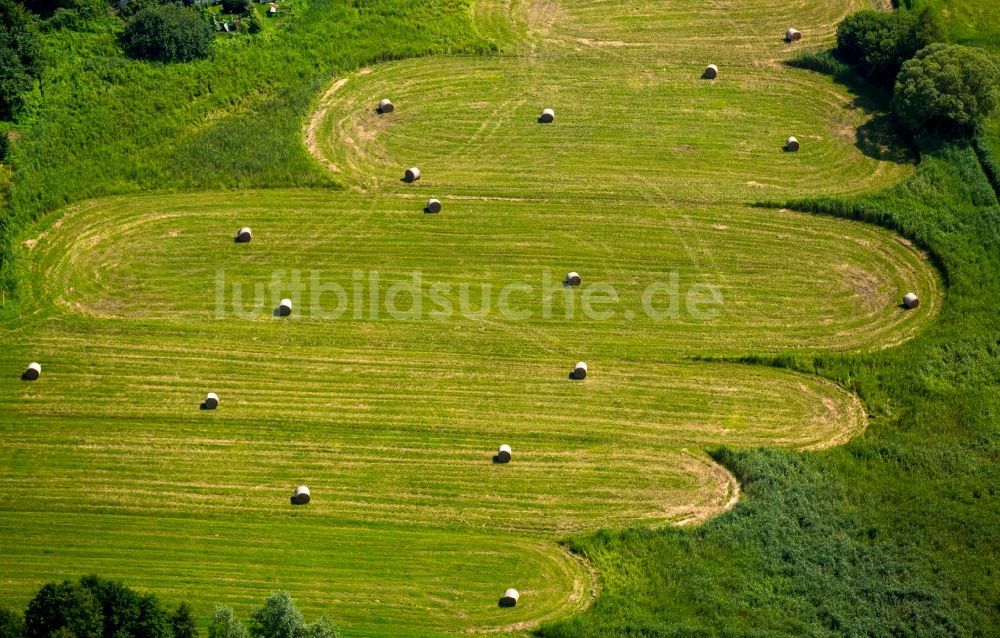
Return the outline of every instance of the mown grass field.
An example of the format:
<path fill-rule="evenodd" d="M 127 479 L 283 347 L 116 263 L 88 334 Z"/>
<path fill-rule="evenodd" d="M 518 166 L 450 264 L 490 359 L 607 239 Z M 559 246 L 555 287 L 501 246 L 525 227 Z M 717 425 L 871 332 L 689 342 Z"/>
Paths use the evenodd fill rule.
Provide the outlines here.
<path fill-rule="evenodd" d="M 442 635 L 501 628 L 514 633 L 582 609 L 598 587 L 595 575 L 555 543 L 569 533 L 629 525 L 698 522 L 732 503 L 736 484 L 705 452 L 716 445 L 823 448 L 862 431 L 867 420 L 858 398 L 826 379 L 773 369 L 691 359 L 787 352 L 874 351 L 909 339 L 940 310 L 938 278 L 920 251 L 874 226 L 751 206 L 756 200 L 861 193 L 895 183 L 913 172 L 909 162 L 857 141 L 876 113 L 822 77 L 780 65 L 797 48 L 829 45 L 834 25 L 857 2 L 758 3 L 737 10 L 694 3 L 513 3 L 478 3 L 473 11 L 482 34 L 518 41 L 503 57 L 442 57 L 387 63 L 346 77 L 301 115 L 302 143 L 348 188 L 168 194 L 90 200 L 61 210 L 27 234 L 22 310 L 2 328 L 0 403 L 1 601 L 21 606 L 42 581 L 94 571 L 194 604 L 203 618 L 220 601 L 244 612 L 275 588 L 288 589 L 308 614 L 328 613 L 347 635 Z M 384 288 L 422 276 L 422 291 L 437 283 L 453 286 L 442 298 L 460 309 L 456 289 L 470 284 L 474 306 L 481 306 L 481 284 L 532 286 L 516 298 L 532 318 L 393 317 L 317 316 L 306 289 L 289 319 L 270 316 L 286 289 L 260 295 L 261 307 L 245 318 L 232 313 L 232 284 L 267 286 L 277 270 L 350 286 L 377 270 Z M 698 284 L 714 286 L 724 300 L 711 320 L 684 312 L 657 322 L 642 311 L 642 291 L 676 272 L 681 296 Z M 569 269 L 619 292 L 610 318 L 561 315 L 569 298 L 580 305 L 583 293 L 557 286 Z M 314 503 L 293 510 L 287 497 L 302 482 L 313 490 Z M 43 379 L 29 384 L 16 378 L 29 360 L 42 361 Z M 497 609 L 497 598 L 510 585 L 523 592 L 516 609 Z M 500 442 L 513 445 L 516 460 L 504 467 L 490 459 Z M 589 362 L 592 375 L 579 384 L 566 378 L 577 360 Z M 384 95 L 397 102 L 398 112 L 378 118 L 372 107 Z M 197 404 L 209 390 L 223 397 L 217 412 L 200 411 Z M 791 48 L 779 39 L 793 23 L 807 39 Z M 697 79 L 709 60 L 724 69 L 715 83 Z M 925 303 L 908 313 L 897 304 L 912 289 Z M 255 230 L 251 244 L 234 244 L 232 234 L 243 224 Z M 441 216 L 420 212 L 429 195 L 445 201 Z M 425 170 L 416 185 L 398 181 L 410 164 Z M 543 105 L 557 109 L 555 125 L 534 122 Z M 789 134 L 805 144 L 798 155 L 780 149 Z M 219 275 L 226 281 L 219 317 Z"/>

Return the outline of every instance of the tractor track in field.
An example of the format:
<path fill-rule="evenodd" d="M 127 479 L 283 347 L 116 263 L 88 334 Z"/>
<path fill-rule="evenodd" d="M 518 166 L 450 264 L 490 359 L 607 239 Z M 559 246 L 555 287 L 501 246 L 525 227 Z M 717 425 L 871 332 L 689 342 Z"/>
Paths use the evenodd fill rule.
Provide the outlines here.
<path fill-rule="evenodd" d="M 732 304 L 763 324 L 732 339 L 748 351 L 779 351 L 785 337 L 808 351 L 885 347 L 909 338 L 922 324 L 883 311 L 886 281 L 933 281 L 907 247 L 843 222 L 811 224 L 789 212 L 737 210 L 752 192 L 784 197 L 793 181 L 853 168 L 857 158 L 831 143 L 850 146 L 855 113 L 842 92 L 779 65 L 787 49 L 763 46 L 758 60 L 747 59 L 755 34 L 734 40 L 731 86 L 726 65 L 717 92 L 671 108 L 694 124 L 724 130 L 730 121 L 755 121 L 748 109 L 726 104 L 725 91 L 747 92 L 787 81 L 780 106 L 811 99 L 797 125 L 824 123 L 833 128 L 798 132 L 813 164 L 751 177 L 739 171 L 763 152 L 747 138 L 732 144 L 730 163 L 710 177 L 732 193 L 680 191 L 664 175 L 674 168 L 680 181 L 702 179 L 699 167 L 720 145 L 715 140 L 635 125 L 634 108 L 591 112 L 581 93 L 595 90 L 595 60 L 614 67 L 613 86 L 654 98 L 663 86 L 695 93 L 685 75 L 705 34 L 680 34 L 677 61 L 650 35 L 580 34 L 589 24 L 560 3 L 544 0 L 491 0 L 492 8 L 527 25 L 513 58 L 483 58 L 498 85 L 522 86 L 522 95 L 476 95 L 476 107 L 443 116 L 439 145 L 409 131 L 406 110 L 398 122 L 372 116 L 374 91 L 398 93 L 412 113 L 447 112 L 449 94 L 465 90 L 476 60 L 444 57 L 361 68 L 326 87 L 299 129 L 306 152 L 347 186 L 351 204 L 324 208 L 302 191 L 191 196 L 177 212 L 168 196 L 94 201 L 59 219 L 27 247 L 39 267 L 37 290 L 54 304 L 48 337 L 20 327 L 0 358 L 47 357 L 41 383 L 0 389 L 0 407 L 21 423 L 0 433 L 4 450 L 18 450 L 1 482 L 9 509 L 0 531 L 17 535 L 24 521 L 66 512 L 131 548 L 193 536 L 221 550 L 211 565 L 214 580 L 266 588 L 282 577 L 361 617 L 428 605 L 438 629 L 464 617 L 466 634 L 523 632 L 591 606 L 602 584 L 592 564 L 555 539 L 601 527 L 698 525 L 737 506 L 742 488 L 734 475 L 704 452 L 716 445 L 820 450 L 842 444 L 868 426 L 862 399 L 830 381 L 783 370 L 683 359 L 682 352 L 716 348 L 729 334 L 618 329 L 573 335 L 546 325 L 494 320 L 448 326 L 468 341 L 453 341 L 413 323 L 397 334 L 378 324 L 252 320 L 225 334 L 210 319 L 199 263 L 224 236 L 214 225 L 254 224 L 253 250 L 210 266 L 253 275 L 302 262 L 348 273 L 361 254 L 389 273 L 414 263 L 444 272 L 505 273 L 504 255 L 569 258 L 591 269 L 638 263 L 626 284 L 677 263 L 734 289 Z M 796 282 L 795 257 L 781 251 L 808 240 L 841 304 L 815 315 L 794 306 L 797 288 L 783 289 L 757 306 L 751 303 L 783 267 Z M 538 571 L 516 615 L 497 616 L 483 605 L 494 586 L 460 581 L 468 554 L 476 554 L 497 572 L 525 563 L 522 574 Z M 578 63 L 581 86 L 558 86 L 550 95 L 563 118 L 547 130 L 531 123 L 553 78 L 562 77 Z M 601 363 L 585 385 L 567 384 L 563 362 L 582 350 Z M 307 510 L 292 511 L 273 495 L 306 480 L 320 496 Z M 884 161 L 839 179 L 880 185 L 906 170 Z M 373 567 L 411 569 L 405 582 L 354 585 L 353 579 Z M 259 575 L 225 563 L 246 544 L 271 561 Z M 518 463 L 501 468 L 487 462 L 500 438 L 517 440 Z M 397 169 L 424 161 L 435 167 L 411 190 L 398 185 Z M 804 332 L 800 342 L 765 326 L 774 306 L 784 306 L 787 323 Z M 450 207 L 442 217 L 412 213 L 432 188 Z M 545 134 L 575 130 L 582 163 L 555 139 Z M 222 392 L 221 408 L 208 414 L 195 407 L 208 388 Z M 293 565 L 299 532 L 320 558 Z M 413 584 L 429 574 L 454 580 L 431 594 Z M 105 548 L 75 548 L 94 565 L 106 565 Z M 446 172 L 472 154 L 492 159 L 465 171 Z M 827 11 L 811 27 L 826 39 L 836 16 Z M 665 355 L 649 349 L 654 339 L 687 345 Z M 929 289 L 921 317 L 933 317 L 941 296 Z M 754 130 L 778 138 L 786 133 L 765 117 Z M 480 224 L 464 235 L 440 221 L 455 219 Z M 47 480 L 25 471 L 24 457 L 46 466 Z M 832 342 L 807 331 L 820 322 L 837 332 Z M 664 164 L 633 165 L 635 146 Z M 624 121 L 631 144 L 604 138 Z M 229 521 L 252 521 L 253 534 L 223 529 Z M 767 240 L 770 263 L 746 248 Z M 738 32 L 747 25 L 728 13 L 721 25 Z M 609 179 L 608 187 L 589 174 L 590 159 Z M 461 586 L 480 587 L 473 602 L 461 600 Z M 42 554 L 38 533 L 22 561 Z M 107 531 L 106 516 L 135 528 Z M 439 92 L 440 104 L 422 105 L 430 87 Z M 448 542 L 451 559 L 434 552 L 441 539 Z M 612 356 L 632 339 L 635 350 Z M 130 257 L 146 269 L 129 273 Z M 395 564 L 403 555 L 417 566 Z M 637 249 L 646 240 L 658 250 Z"/>

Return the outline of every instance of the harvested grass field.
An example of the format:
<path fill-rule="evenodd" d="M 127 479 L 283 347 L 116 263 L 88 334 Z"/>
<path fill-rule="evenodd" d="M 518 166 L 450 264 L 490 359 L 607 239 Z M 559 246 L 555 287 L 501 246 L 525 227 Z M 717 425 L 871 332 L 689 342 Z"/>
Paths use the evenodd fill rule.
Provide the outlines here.
<path fill-rule="evenodd" d="M 838 220 L 752 207 L 759 200 L 879 189 L 906 176 L 913 168 L 856 143 L 874 115 L 827 79 L 780 65 L 797 48 L 829 43 L 834 23 L 858 2 L 753 2 L 741 9 L 674 3 L 477 3 L 483 31 L 518 41 L 504 57 L 396 61 L 341 79 L 304 115 L 303 142 L 348 188 L 341 192 L 305 190 L 193 193 L 90 200 L 63 210 L 40 227 L 26 247 L 31 269 L 25 311 L 1 330 L 0 367 L 0 602 L 22 605 L 43 580 L 96 572 L 192 602 L 203 618 L 217 602 L 245 611 L 274 589 L 287 588 L 309 614 L 329 613 L 346 635 L 451 635 L 468 631 L 516 632 L 585 607 L 598 586 L 594 575 L 555 543 L 568 533 L 641 523 L 695 523 L 732 504 L 739 488 L 704 450 L 720 445 L 819 448 L 845 440 L 866 426 L 859 399 L 828 381 L 774 369 L 692 360 L 789 350 L 868 350 L 894 345 L 916 333 L 942 302 L 935 273 L 917 250 L 881 229 Z M 393 318 L 385 298 L 392 286 L 420 279 L 394 309 L 412 309 L 413 290 L 454 311 L 449 317 Z M 582 312 L 585 293 L 558 284 L 569 269 L 617 291 L 603 319 Z M 483 283 L 531 316 L 462 316 L 462 285 L 472 291 L 465 315 L 483 309 Z M 642 296 L 650 284 L 675 284 L 679 309 L 668 312 L 671 287 L 655 305 L 668 315 L 648 316 Z M 719 293 L 715 314 L 698 318 L 688 305 L 688 293 L 709 287 Z M 308 484 L 315 500 L 303 509 L 287 502 L 295 485 Z M 16 377 L 31 359 L 43 363 L 42 379 L 27 384 Z M 496 607 L 504 588 L 523 593 L 514 610 Z M 917 290 L 924 303 L 914 312 L 899 308 L 903 293 Z M 807 40 L 790 48 L 779 40 L 793 22 Z M 392 97 L 399 110 L 380 118 L 372 109 L 380 97 Z M 399 181 L 406 166 L 420 165 L 425 175 L 415 185 Z M 509 466 L 490 462 L 502 442 L 514 447 Z M 583 383 L 566 378 L 576 360 L 591 366 Z M 799 154 L 783 153 L 784 138 L 795 134 L 804 144 Z M 255 239 L 244 245 L 232 241 L 239 226 L 252 226 Z M 288 318 L 272 316 L 280 298 L 295 298 Z M 338 317 L 337 294 L 317 284 L 340 284 L 347 305 Z M 722 68 L 719 80 L 697 78 L 707 62 Z M 219 393 L 216 411 L 199 409 L 206 392 Z M 430 196 L 443 199 L 440 215 L 422 213 Z M 537 125 L 544 106 L 556 108 L 556 123 Z M 233 285 L 241 286 L 243 312 L 236 312 Z M 371 272 L 379 273 L 380 296 L 371 295 Z"/>

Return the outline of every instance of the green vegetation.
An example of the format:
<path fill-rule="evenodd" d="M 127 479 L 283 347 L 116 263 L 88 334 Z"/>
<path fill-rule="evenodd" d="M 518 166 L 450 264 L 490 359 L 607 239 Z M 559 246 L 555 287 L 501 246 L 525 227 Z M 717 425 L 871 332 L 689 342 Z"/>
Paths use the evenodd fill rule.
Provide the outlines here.
<path fill-rule="evenodd" d="M 336 638 L 336 630 L 332 622 L 325 616 L 313 623 L 307 624 L 302 614 L 294 604 L 289 594 L 284 591 L 278 591 L 268 597 L 263 606 L 253 611 L 250 618 L 250 633 L 253 638 Z"/>
<path fill-rule="evenodd" d="M 30 90 L 41 69 L 40 46 L 34 25 L 28 12 L 12 0 L 0 0 L 0 119 L 7 120 L 23 107 L 23 94 Z M 0 150 L 0 161 L 4 157 L 6 150 L 6 143 Z"/>
<path fill-rule="evenodd" d="M 210 27 L 195 11 L 171 4 L 142 8 L 127 22 L 122 37 L 123 45 L 127 54 L 135 58 L 165 62 L 184 62 L 206 57 L 210 54 L 214 36 Z"/>
<path fill-rule="evenodd" d="M 77 582 L 45 583 L 31 600 L 23 617 L 5 608 L 0 608 L 0 634 L 5 638 L 49 638 L 53 636 L 72 638 L 196 638 L 198 631 L 189 605 L 182 603 L 173 614 L 168 614 L 154 594 L 141 595 L 123 583 L 87 575 Z M 209 638 L 322 638 L 338 638 L 334 623 L 326 615 L 308 624 L 286 591 L 276 591 L 267 597 L 263 605 L 250 614 L 249 629 L 236 617 L 232 609 L 221 605 L 217 607 L 209 627 Z"/>
<path fill-rule="evenodd" d="M 114 638 L 124 636 L 139 638 L 182 638 L 186 626 L 188 635 L 192 635 L 192 621 L 186 606 L 182 604 L 174 618 L 179 623 L 172 623 L 170 616 L 153 594 L 141 595 L 123 583 L 88 575 L 78 582 L 64 581 L 60 583 L 51 582 L 44 585 L 29 603 L 25 612 L 25 633 L 5 635 L 5 638 L 16 638 L 21 635 L 27 638 L 45 638 L 65 632 L 78 638 Z M 176 633 L 175 627 L 183 633 Z"/>
<path fill-rule="evenodd" d="M 891 85 L 904 62 L 914 56 L 916 52 L 935 40 L 923 39 L 930 30 L 926 28 L 918 28 L 918 21 L 912 13 L 866 10 L 851 14 L 838 25 L 836 53 L 846 63 L 859 65 L 863 73 L 874 81 L 883 84 Z M 923 12 L 921 16 L 934 16 L 928 12 Z"/>
<path fill-rule="evenodd" d="M 191 606 L 185 602 L 182 602 L 171 615 L 170 621 L 174 638 L 196 638 L 198 632 L 195 619 L 193 615 Z"/>
<path fill-rule="evenodd" d="M 833 25 L 862 2 L 706 6 L 702 1 L 609 3 L 428 2 L 312 0 L 300 18 L 255 39 L 218 39 L 213 59 L 166 66 L 122 58 L 117 19 L 94 18 L 86 30 L 46 30 L 46 50 L 66 50 L 45 73 L 46 95 L 19 122 L 3 268 L 16 295 L 0 333 L 0 566 L 5 576 L 0 602 L 21 608 L 42 582 L 96 571 L 192 608 L 154 621 L 155 627 L 191 627 L 191 615 L 209 619 L 209 638 L 245 638 L 247 616 L 255 638 L 330 638 L 332 622 L 306 623 L 286 594 L 259 602 L 278 588 L 291 592 L 311 618 L 329 614 L 346 635 L 439 636 L 486 630 L 519 635 L 539 625 L 551 636 L 830 635 L 975 635 L 997 608 L 997 450 L 1000 214 L 989 144 L 923 146 L 918 171 L 884 125 L 885 105 L 816 74 L 780 64 L 807 46 L 812 66 L 844 70 L 817 50 L 833 45 Z M 363 313 L 321 317 L 338 294 L 312 299 L 312 270 L 348 290 L 377 270 L 383 291 L 423 278 L 395 300 L 395 310 L 441 283 L 439 298 L 460 311 L 462 284 L 474 285 L 473 310 L 484 300 L 479 284 L 531 286 L 517 304 L 532 317 L 391 317 L 388 296 L 359 295 Z M 571 300 L 580 310 L 585 292 L 557 285 L 570 268 L 619 292 L 610 318 L 564 314 Z M 643 312 L 643 291 L 677 272 L 678 311 L 657 322 Z M 687 290 L 709 284 L 725 299 L 717 315 L 699 320 L 684 304 Z M 299 483 L 311 486 L 314 502 L 293 508 L 286 499 Z M 271 317 L 276 298 L 297 294 L 292 318 Z M 16 373 L 35 358 L 45 366 L 40 381 L 20 382 Z M 489 458 L 501 441 L 514 445 L 514 463 L 493 465 Z M 517 608 L 499 609 L 496 598 L 510 585 L 523 592 Z M 582 358 L 592 363 L 586 382 L 569 382 L 569 365 Z M 747 496 L 730 511 L 694 529 L 662 525 L 701 522 L 734 504 L 740 487 Z M 903 312 L 898 299 L 908 290 L 920 292 L 921 308 Z M 416 163 L 425 173 L 415 185 L 400 183 L 401 170 Z M 234 244 L 231 233 L 244 224 L 255 229 L 251 244 Z M 788 23 L 807 34 L 800 45 L 779 40 Z M 197 409 L 207 390 L 222 395 L 218 411 Z M 89 609 L 81 584 L 57 593 Z M 445 201 L 441 216 L 420 213 L 429 195 Z M 698 79 L 708 59 L 723 69 L 713 83 Z M 373 112 L 381 96 L 398 104 L 391 118 Z M 554 125 L 534 122 L 543 105 L 557 109 Z M 790 133 L 804 143 L 798 154 L 780 150 Z M 567 536 L 586 564 L 553 542 Z M 232 286 L 241 285 L 244 312 L 237 312 Z M 929 259 L 942 269 L 946 298 Z"/>
<path fill-rule="evenodd" d="M 919 338 L 899 348 L 863 356 L 775 357 L 773 364 L 825 374 L 852 384 L 875 415 L 866 434 L 823 454 L 795 455 L 773 451 L 720 452 L 715 456 L 740 476 L 748 497 L 732 511 L 695 530 L 638 530 L 576 538 L 571 545 L 595 563 L 606 587 L 590 612 L 542 632 L 547 636 L 705 635 L 742 628 L 777 635 L 990 635 L 1000 590 L 996 577 L 998 503 L 996 457 L 1000 449 L 996 417 L 1000 410 L 996 388 L 1000 367 L 995 337 L 1000 327 L 994 308 L 1000 264 L 1000 206 L 971 148 L 962 144 L 925 149 L 918 173 L 898 187 L 868 198 L 789 202 L 792 207 L 892 226 L 936 252 L 949 280 L 948 298 L 939 320 Z"/>
<path fill-rule="evenodd" d="M 245 638 L 249 635 L 246 627 L 236 616 L 234 610 L 230 607 L 223 605 L 218 605 L 214 611 L 211 622 L 208 629 L 208 634 L 209 638 Z"/>
<path fill-rule="evenodd" d="M 9 195 L 9 213 L 0 218 L 0 287 L 7 311 L 21 275 L 13 258 L 24 228 L 39 215 L 73 201 L 101 195 L 156 189 L 209 189 L 333 184 L 333 179 L 314 162 L 302 146 L 300 117 L 306 116 L 317 93 L 336 74 L 369 62 L 444 51 L 480 51 L 489 47 L 470 27 L 467 0 L 450 0 L 405 7 L 385 0 L 357 5 L 331 0 L 311 0 L 299 16 L 260 39 L 219 39 L 211 60 L 199 60 L 180 65 L 155 65 L 123 58 L 119 45 L 120 20 L 98 17 L 86 31 L 57 30 L 46 33 L 45 48 L 52 65 L 43 72 L 47 98 L 21 120 L 25 133 L 12 148 L 9 159 L 16 169 Z"/>
<path fill-rule="evenodd" d="M 900 121 L 914 131 L 941 131 L 951 127 L 958 127 L 970 132 L 976 130 L 986 118 L 995 113 L 1000 102 L 1000 66 L 991 55 L 983 51 L 968 47 L 941 43 L 924 48 L 915 57 L 904 64 L 897 80 L 894 95 L 894 109 Z"/>

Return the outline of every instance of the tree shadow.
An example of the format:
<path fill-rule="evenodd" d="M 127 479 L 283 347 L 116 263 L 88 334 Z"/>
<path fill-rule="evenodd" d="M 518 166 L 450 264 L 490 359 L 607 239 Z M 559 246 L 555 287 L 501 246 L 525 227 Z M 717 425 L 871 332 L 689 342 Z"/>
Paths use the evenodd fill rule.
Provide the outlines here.
<path fill-rule="evenodd" d="M 873 117 L 867 122 L 856 129 L 856 138 L 855 145 L 864 155 L 880 160 L 893 162 L 899 164 L 911 163 L 917 159 L 913 149 L 901 142 L 901 135 L 892 116 L 886 112 Z"/>
<path fill-rule="evenodd" d="M 847 90 L 852 99 L 844 108 L 851 110 L 859 110 L 868 117 L 866 122 L 854 129 L 855 147 L 864 155 L 873 159 L 901 164 L 914 163 L 918 157 L 912 139 L 897 123 L 891 113 L 891 93 L 863 78 L 851 69 L 833 75 L 798 65 L 792 60 L 783 63 L 790 67 L 822 74 L 833 78 L 837 84 Z"/>

